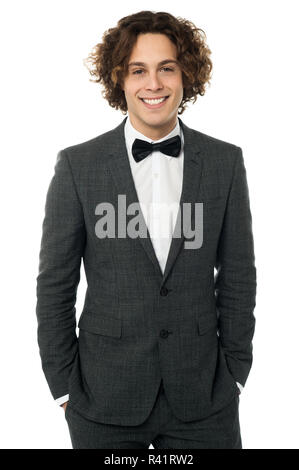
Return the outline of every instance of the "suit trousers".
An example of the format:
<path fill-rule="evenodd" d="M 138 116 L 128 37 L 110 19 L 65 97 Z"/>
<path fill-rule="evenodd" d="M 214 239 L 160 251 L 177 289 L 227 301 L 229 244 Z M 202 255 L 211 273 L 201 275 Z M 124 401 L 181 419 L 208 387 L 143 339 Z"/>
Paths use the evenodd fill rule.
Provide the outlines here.
<path fill-rule="evenodd" d="M 82 416 L 69 403 L 66 408 L 65 415 L 69 430 L 73 449 L 148 449 L 151 443 L 155 449 L 242 449 L 242 444 L 239 419 L 239 395 L 235 396 L 231 402 L 219 411 L 203 419 L 187 422 L 182 421 L 174 415 L 166 397 L 162 381 L 151 413 L 143 423 L 137 426 L 123 426 L 96 422 Z"/>

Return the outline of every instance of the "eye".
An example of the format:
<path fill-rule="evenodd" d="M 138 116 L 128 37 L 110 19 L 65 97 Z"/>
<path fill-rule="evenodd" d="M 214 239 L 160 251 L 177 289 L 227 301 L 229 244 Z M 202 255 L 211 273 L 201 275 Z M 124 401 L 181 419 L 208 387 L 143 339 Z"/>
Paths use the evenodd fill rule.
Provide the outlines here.
<path fill-rule="evenodd" d="M 167 67 L 163 67 L 159 70 L 163 70 L 173 72 L 174 70 L 173 68 Z M 132 73 L 136 75 L 142 75 L 140 74 L 144 71 L 141 69 L 137 69 L 139 70 L 136 70 Z"/>

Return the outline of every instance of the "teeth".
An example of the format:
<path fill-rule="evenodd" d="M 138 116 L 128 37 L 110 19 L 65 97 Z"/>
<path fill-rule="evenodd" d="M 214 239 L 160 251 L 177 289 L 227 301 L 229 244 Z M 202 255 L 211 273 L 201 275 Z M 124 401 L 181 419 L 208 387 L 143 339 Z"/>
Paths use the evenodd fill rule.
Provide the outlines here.
<path fill-rule="evenodd" d="M 143 99 L 143 101 L 149 104 L 158 104 L 162 102 L 167 98 L 165 97 L 164 97 L 160 99 Z"/>

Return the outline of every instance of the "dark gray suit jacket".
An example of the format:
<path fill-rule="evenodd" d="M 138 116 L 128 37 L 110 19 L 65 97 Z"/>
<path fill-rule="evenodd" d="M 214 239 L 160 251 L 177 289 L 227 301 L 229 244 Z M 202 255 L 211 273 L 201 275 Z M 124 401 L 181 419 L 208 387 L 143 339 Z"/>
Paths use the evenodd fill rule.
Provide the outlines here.
<path fill-rule="evenodd" d="M 189 128 L 178 118 L 184 133 L 184 158 L 183 185 L 180 204 L 203 202 L 203 243 L 199 249 L 185 249 L 183 230 L 180 238 L 173 238 L 164 274 L 162 273 L 148 233 L 146 238 L 98 238 L 94 227 L 100 217 L 94 213 L 99 202 L 111 202 L 117 210 L 119 194 L 126 195 L 126 205 L 138 201 L 125 144 L 124 129 L 125 119 L 116 128 L 83 143 L 66 148 L 58 153 L 55 171 L 47 193 L 37 281 L 37 298 L 38 342 L 44 373 L 54 399 L 69 393 L 70 405 L 84 416 L 99 422 L 123 425 L 139 425 L 147 418 L 154 404 L 161 378 L 170 404 L 176 416 L 185 422 L 203 418 L 225 406 L 239 392 L 236 381 L 245 385 L 252 363 L 252 342 L 255 326 L 256 273 L 248 186 L 241 148 Z M 76 296 L 80 275 L 81 258 L 83 260 L 88 286 L 83 310 L 79 319 L 79 337 L 76 333 Z"/>

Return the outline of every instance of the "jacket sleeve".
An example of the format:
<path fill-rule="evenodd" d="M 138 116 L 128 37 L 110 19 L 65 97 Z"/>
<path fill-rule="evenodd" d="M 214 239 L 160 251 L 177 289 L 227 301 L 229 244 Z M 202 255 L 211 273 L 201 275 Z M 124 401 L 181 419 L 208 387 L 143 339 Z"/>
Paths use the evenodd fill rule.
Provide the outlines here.
<path fill-rule="evenodd" d="M 61 397 L 68 394 L 68 380 L 78 348 L 78 339 L 76 333 L 76 310 L 75 306 L 78 286 L 80 279 L 80 273 L 81 259 L 85 244 L 85 227 L 82 207 L 77 194 L 66 150 L 61 150 L 58 154 L 55 167 L 55 171 L 49 186 L 46 199 L 39 259 L 39 272 L 37 278 L 36 293 L 37 297 L 36 312 L 38 325 L 37 330 L 37 336 L 43 371 L 54 399 Z"/>
<path fill-rule="evenodd" d="M 236 147 L 236 155 L 232 180 L 230 189 L 220 238 L 217 251 L 215 287 L 216 306 L 219 317 L 219 340 L 224 352 L 228 368 L 235 380 L 244 386 L 251 368 L 253 357 L 252 353 L 253 349 L 252 340 L 255 328 L 255 317 L 253 313 L 255 307 L 256 289 L 256 273 L 253 236 L 252 231 L 252 222 L 246 173 L 242 151 L 241 147 Z"/>

